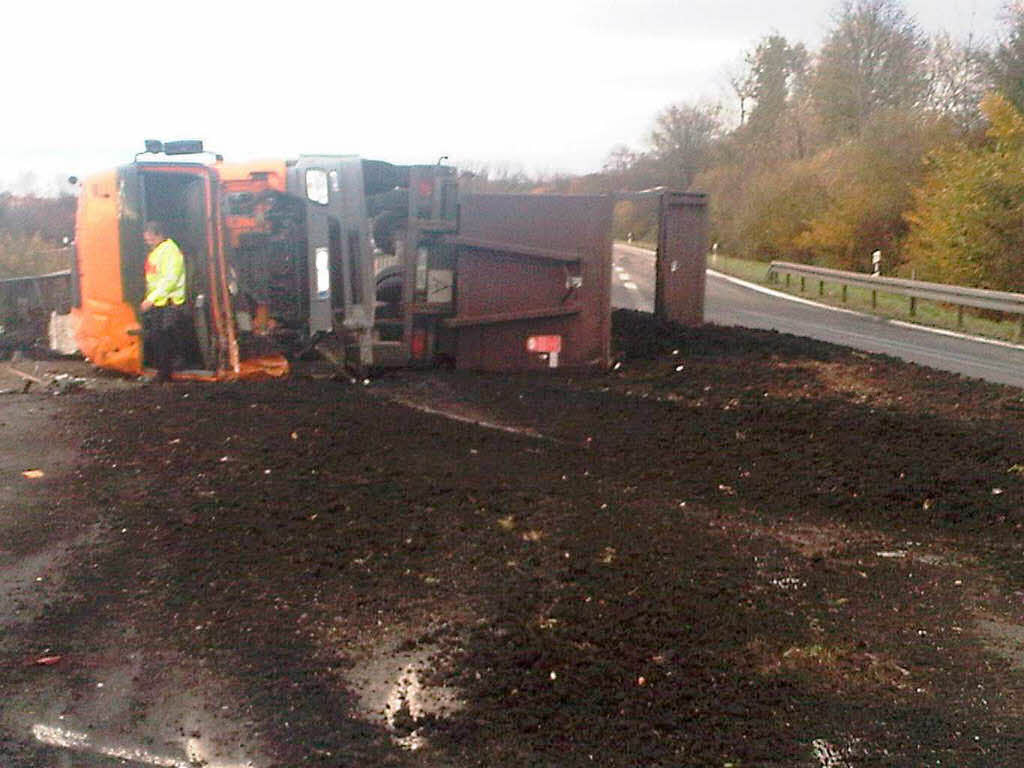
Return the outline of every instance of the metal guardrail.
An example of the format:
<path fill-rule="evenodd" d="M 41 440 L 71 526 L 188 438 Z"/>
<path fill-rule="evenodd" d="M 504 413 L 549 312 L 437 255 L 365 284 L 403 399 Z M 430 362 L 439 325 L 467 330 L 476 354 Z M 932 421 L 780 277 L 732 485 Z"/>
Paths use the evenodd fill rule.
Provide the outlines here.
<path fill-rule="evenodd" d="M 958 326 L 963 327 L 963 308 L 970 307 L 1018 315 L 1017 339 L 1024 337 L 1024 294 L 965 287 L 900 278 L 885 277 L 779 261 L 772 261 L 768 272 L 769 280 L 778 283 L 780 273 L 785 276 L 787 285 L 791 285 L 791 275 L 799 276 L 801 283 L 801 291 L 805 291 L 807 278 L 819 281 L 818 293 L 823 296 L 825 282 L 841 284 L 843 301 L 847 301 L 847 289 L 850 285 L 872 290 L 872 307 L 877 307 L 877 293 L 881 292 L 905 296 L 910 299 L 909 314 L 915 316 L 917 300 L 927 300 L 958 306 Z"/>
<path fill-rule="evenodd" d="M 56 272 L 40 275 L 32 275 L 0 279 L 0 285 L 13 285 L 29 283 L 35 281 L 48 281 L 60 279 L 69 278 L 71 273 L 70 270 L 61 270 Z"/>
<path fill-rule="evenodd" d="M 71 302 L 71 273 L 69 269 L 42 275 L 0 279 L 0 321 L 15 319 L 26 320 L 37 314 L 49 315 L 49 311 L 68 312 Z"/>

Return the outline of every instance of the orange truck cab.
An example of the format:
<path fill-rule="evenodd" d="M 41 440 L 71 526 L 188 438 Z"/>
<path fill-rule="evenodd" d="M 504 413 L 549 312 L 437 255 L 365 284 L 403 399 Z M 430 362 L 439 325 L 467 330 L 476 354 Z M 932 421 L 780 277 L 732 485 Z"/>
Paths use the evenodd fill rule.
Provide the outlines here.
<path fill-rule="evenodd" d="M 297 159 L 230 164 L 204 154 L 201 141 L 149 142 L 133 163 L 84 179 L 78 205 L 72 283 L 77 348 L 96 365 L 134 375 L 142 374 L 152 362 L 141 329 L 139 306 L 144 296 L 145 222 L 159 220 L 185 255 L 188 328 L 182 335 L 180 375 L 216 379 L 285 374 L 288 357 L 329 338 L 346 364 L 361 368 L 378 365 L 387 357 L 388 331 L 375 330 L 379 267 L 407 251 L 433 253 L 432 259 L 445 258 L 444 236 L 456 230 L 457 208 L 454 169 L 444 166 L 400 166 L 348 156 L 301 156 Z"/>

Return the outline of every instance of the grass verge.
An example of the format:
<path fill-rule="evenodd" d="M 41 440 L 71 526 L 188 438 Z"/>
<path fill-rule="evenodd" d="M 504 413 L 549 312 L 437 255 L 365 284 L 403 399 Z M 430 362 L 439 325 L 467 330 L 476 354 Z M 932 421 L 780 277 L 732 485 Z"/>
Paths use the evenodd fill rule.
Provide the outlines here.
<path fill-rule="evenodd" d="M 802 291 L 800 279 L 794 275 L 788 287 L 783 275 L 777 284 L 768 281 L 768 263 L 720 255 L 708 257 L 708 266 L 718 271 L 783 292 L 821 303 L 926 326 L 1010 342 L 1016 341 L 1018 318 L 1009 316 L 999 320 L 980 316 L 969 308 L 964 308 L 961 324 L 957 307 L 923 300 L 917 300 L 914 314 L 910 315 L 911 303 L 909 298 L 877 291 L 877 303 L 872 301 L 872 290 L 849 286 L 844 301 L 843 288 L 839 283 L 824 283 L 808 278 Z"/>

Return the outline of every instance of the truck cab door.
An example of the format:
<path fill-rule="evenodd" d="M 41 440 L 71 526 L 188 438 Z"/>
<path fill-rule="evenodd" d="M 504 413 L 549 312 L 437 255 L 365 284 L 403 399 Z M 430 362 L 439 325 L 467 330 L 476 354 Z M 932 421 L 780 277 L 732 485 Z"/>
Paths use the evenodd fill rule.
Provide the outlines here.
<path fill-rule="evenodd" d="M 367 365 L 372 361 L 372 334 L 375 296 L 373 290 L 373 254 L 367 218 L 362 163 L 356 156 L 301 156 L 290 170 L 289 192 L 306 200 L 307 210 L 308 266 L 308 327 L 310 335 L 334 331 L 343 337 L 360 364 Z"/>
<path fill-rule="evenodd" d="M 330 166 L 319 157 L 303 157 L 290 169 L 288 184 L 290 192 L 304 200 L 306 205 L 306 243 L 307 329 L 310 337 L 333 330 L 332 292 L 338 288 L 332 285 L 330 264 L 331 260 L 331 221 L 337 202 L 332 205 L 331 185 Z"/>

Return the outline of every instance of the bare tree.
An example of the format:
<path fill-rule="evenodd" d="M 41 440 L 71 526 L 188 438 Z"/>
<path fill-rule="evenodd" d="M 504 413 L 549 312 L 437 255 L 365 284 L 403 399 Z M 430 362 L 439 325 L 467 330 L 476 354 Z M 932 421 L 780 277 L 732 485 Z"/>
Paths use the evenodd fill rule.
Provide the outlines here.
<path fill-rule="evenodd" d="M 985 123 L 979 106 L 985 94 L 992 86 L 990 60 L 987 52 L 970 37 L 963 43 L 956 42 L 945 32 L 935 38 L 929 63 L 930 77 L 929 104 L 934 111 L 951 119 L 964 134 L 970 133 Z"/>
<path fill-rule="evenodd" d="M 637 154 L 625 144 L 616 144 L 610 151 L 603 165 L 603 172 L 613 174 L 621 175 L 627 173 L 635 164 L 638 158 Z"/>
<path fill-rule="evenodd" d="M 747 57 L 740 68 L 732 69 L 726 72 L 729 86 L 739 103 L 740 121 L 740 127 L 746 124 L 748 113 L 748 105 L 756 98 L 756 83 Z"/>
<path fill-rule="evenodd" d="M 990 70 L 996 88 L 1020 110 L 1024 112 L 1024 2 L 1017 2 L 1007 5 L 1006 18 L 1009 28 L 992 56 Z"/>
<path fill-rule="evenodd" d="M 705 165 L 712 142 L 721 135 L 720 107 L 714 106 L 702 106 L 690 104 L 675 104 L 662 111 L 656 118 L 654 127 L 650 135 L 653 159 L 658 165 L 666 181 L 685 189 L 689 187 L 695 177 Z"/>
<path fill-rule="evenodd" d="M 927 62 L 929 51 L 927 41 L 914 19 L 909 16 L 900 0 L 844 0 L 837 15 L 835 26 L 827 36 L 819 56 L 813 83 L 814 100 L 827 130 L 834 136 L 856 134 L 866 126 L 874 113 L 885 108 L 912 108 L 921 106 L 927 98 L 928 84 Z"/>

